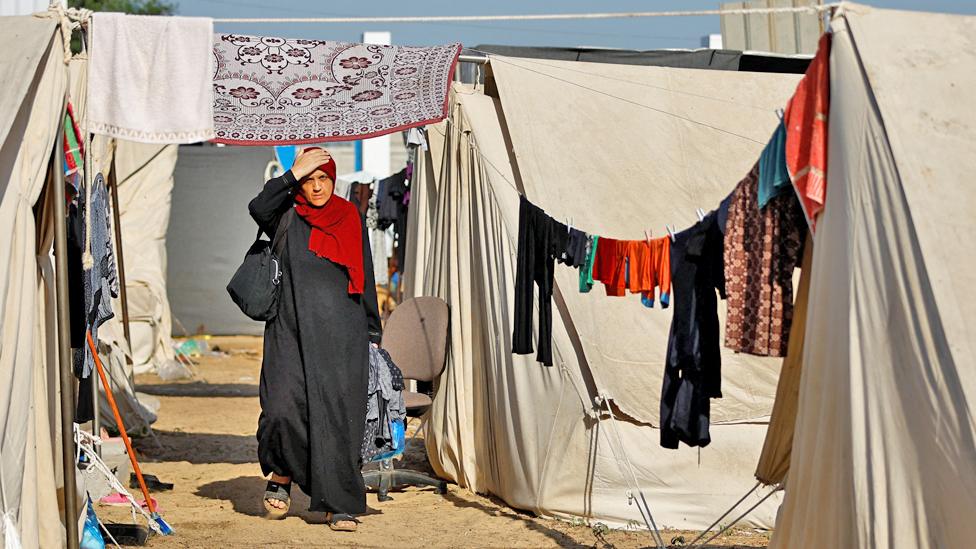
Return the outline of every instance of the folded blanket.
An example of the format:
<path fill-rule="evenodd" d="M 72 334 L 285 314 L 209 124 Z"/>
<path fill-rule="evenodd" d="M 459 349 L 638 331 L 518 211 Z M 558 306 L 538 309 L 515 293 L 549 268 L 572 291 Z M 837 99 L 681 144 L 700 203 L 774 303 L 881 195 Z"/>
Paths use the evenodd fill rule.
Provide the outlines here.
<path fill-rule="evenodd" d="M 429 47 L 414 47 L 359 44 L 317 40 L 219 34 L 214 39 L 213 55 L 217 64 L 214 79 L 214 120 L 218 142 L 243 145 L 316 143 L 367 138 L 440 121 L 447 115 L 447 96 L 455 64 L 460 53 L 460 44 Z"/>
<path fill-rule="evenodd" d="M 139 16 L 102 12 L 93 14 L 88 82 L 88 131 L 145 143 L 190 143 L 209 140 L 214 137 L 213 107 L 213 24 L 210 18 Z"/>

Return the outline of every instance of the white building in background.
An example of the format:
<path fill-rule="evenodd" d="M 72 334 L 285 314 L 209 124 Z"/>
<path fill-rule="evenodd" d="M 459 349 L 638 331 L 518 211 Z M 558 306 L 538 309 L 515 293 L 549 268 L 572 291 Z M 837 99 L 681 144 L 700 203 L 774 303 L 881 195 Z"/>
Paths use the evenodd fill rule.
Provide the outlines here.
<path fill-rule="evenodd" d="M 390 160 L 391 140 L 391 135 L 387 134 L 379 137 L 363 140 L 357 148 L 357 156 L 361 155 L 356 161 L 356 170 L 361 170 L 384 177 L 392 173 Z M 386 31 L 380 32 L 364 32 L 361 41 L 365 44 L 391 45 L 391 33 Z"/>
<path fill-rule="evenodd" d="M 701 37 L 701 47 L 711 49 L 723 49 L 723 41 L 721 33 L 714 33 Z"/>

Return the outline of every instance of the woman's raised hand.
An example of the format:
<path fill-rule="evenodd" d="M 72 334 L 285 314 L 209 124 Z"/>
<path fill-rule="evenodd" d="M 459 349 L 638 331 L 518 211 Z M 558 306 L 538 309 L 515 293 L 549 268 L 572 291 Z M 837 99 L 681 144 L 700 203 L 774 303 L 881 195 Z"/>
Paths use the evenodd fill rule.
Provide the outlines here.
<path fill-rule="evenodd" d="M 323 149 L 315 148 L 301 151 L 297 156 L 291 170 L 296 179 L 300 180 L 315 171 L 321 165 L 328 163 L 331 158 L 330 153 Z"/>

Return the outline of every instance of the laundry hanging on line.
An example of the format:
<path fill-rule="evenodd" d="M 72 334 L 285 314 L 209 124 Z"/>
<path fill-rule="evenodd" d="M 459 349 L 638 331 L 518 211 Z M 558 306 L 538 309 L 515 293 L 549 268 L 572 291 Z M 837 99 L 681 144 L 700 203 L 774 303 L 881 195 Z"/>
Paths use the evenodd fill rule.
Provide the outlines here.
<path fill-rule="evenodd" d="M 66 110 L 64 118 L 63 148 L 65 156 L 65 174 L 71 181 L 76 193 L 78 190 L 78 178 L 70 177 L 80 172 L 85 152 L 84 147 L 84 138 L 78 126 L 72 103 L 68 102 L 66 105 Z"/>
<path fill-rule="evenodd" d="M 759 182 L 762 171 L 775 162 L 776 149 L 782 146 L 782 130 L 776 130 L 759 160 L 717 209 L 691 228 L 676 235 L 671 254 L 674 306 L 661 398 L 661 446 L 676 449 L 681 441 L 690 446 L 707 446 L 710 442 L 710 399 L 721 398 L 721 354 L 717 298 L 727 299 L 727 316 L 725 326 L 725 346 L 735 351 L 764 356 L 786 356 L 791 325 L 793 302 L 793 272 L 802 257 L 806 226 L 797 196 L 791 192 L 767 193 L 761 200 Z"/>
<path fill-rule="evenodd" d="M 830 81 L 829 77 L 831 34 L 827 32 L 821 36 L 816 54 L 786 107 L 783 120 L 786 128 L 786 161 L 792 180 L 811 231 L 815 231 L 817 215 L 823 210 L 826 201 L 827 185 L 827 135 L 829 115 Z"/>
<path fill-rule="evenodd" d="M 92 17 L 88 75 L 87 120 L 88 131 L 126 140 L 150 143 L 193 143 L 214 139 L 213 23 L 211 18 L 169 16 L 165 17 L 96 12 Z"/>
<path fill-rule="evenodd" d="M 792 183 L 786 163 L 786 129 L 782 119 L 761 154 L 759 159 L 758 182 L 758 206 L 761 210 L 772 199 L 785 193 L 792 192 Z"/>
<path fill-rule="evenodd" d="M 428 47 L 415 47 L 351 43 L 322 40 L 213 33 L 213 19 L 200 17 L 158 17 L 99 12 L 92 17 L 88 92 L 88 122 L 91 132 L 147 143 L 192 143 L 211 140 L 236 145 L 301 144 L 362 139 L 406 130 L 441 121 L 447 115 L 448 94 L 462 46 L 458 43 Z M 424 145 L 423 136 L 413 135 L 413 142 Z"/>
<path fill-rule="evenodd" d="M 111 227 L 108 191 L 102 173 L 97 173 L 89 189 L 83 188 L 69 207 L 68 238 L 69 295 L 71 315 L 70 325 L 74 375 L 80 380 L 76 420 L 82 422 L 90 420 L 94 413 L 92 405 L 94 359 L 85 334 L 90 332 L 97 348 L 99 327 L 115 316 L 110 300 L 119 296 L 120 288 L 111 235 Z"/>
<path fill-rule="evenodd" d="M 374 137 L 440 121 L 447 115 L 448 93 L 461 47 L 459 43 L 429 47 L 413 47 L 348 43 L 323 40 L 223 34 L 213 37 L 213 56 L 217 60 L 213 80 L 213 121 L 217 142 L 242 145 L 322 143 Z"/>
<path fill-rule="evenodd" d="M 596 281 L 602 282 L 608 296 L 623 296 L 628 293 L 641 295 L 642 304 L 652 308 L 657 299 L 665 309 L 669 304 L 671 287 L 670 248 L 671 243 L 669 237 L 631 241 L 595 236 L 555 220 L 520 194 L 518 249 L 516 265 L 515 306 L 513 337 L 513 354 L 529 354 L 533 352 L 532 335 L 532 305 L 536 286 L 538 290 L 538 307 L 539 311 L 537 360 L 545 365 L 552 365 L 551 341 L 553 277 L 556 261 L 579 270 L 579 292 L 588 293 Z"/>
<path fill-rule="evenodd" d="M 565 252 L 568 236 L 567 227 L 549 216 L 541 209 L 520 195 L 518 246 L 516 269 L 513 339 L 513 354 L 529 354 L 533 352 L 532 337 L 532 306 L 534 286 L 538 286 L 538 344 L 537 361 L 547 366 L 552 366 L 552 315 L 551 308 L 555 259 Z"/>
<path fill-rule="evenodd" d="M 798 201 L 793 193 L 778 194 L 760 211 L 757 198 L 759 163 L 714 212 L 704 215 L 693 227 L 667 237 L 630 241 L 590 235 L 557 221 L 521 195 L 520 204 L 513 353 L 532 353 L 531 313 L 536 285 L 539 292 L 538 361 L 551 366 L 552 299 L 555 262 L 579 266 L 580 291 L 585 293 L 598 281 L 603 282 L 608 297 L 639 293 L 645 305 L 653 305 L 654 291 L 659 290 L 662 307 L 674 301 L 661 396 L 661 446 L 676 449 L 680 443 L 701 447 L 710 444 L 710 400 L 721 397 L 721 341 L 717 299 L 729 299 L 726 345 L 734 350 L 778 357 L 788 341 L 792 303 L 792 273 L 802 252 L 804 225 Z"/>
<path fill-rule="evenodd" d="M 405 210 L 407 193 L 407 167 L 392 175 L 379 181 L 377 196 L 378 220 L 377 219 L 378 228 L 383 229 L 395 224 L 402 211 Z"/>
<path fill-rule="evenodd" d="M 670 252 L 671 241 L 669 237 L 643 240 L 618 240 L 607 238 L 601 239 L 594 260 L 592 278 L 604 283 L 607 295 L 621 297 L 627 293 L 640 294 L 642 302 L 646 307 L 653 307 L 655 300 L 655 291 L 660 291 L 659 298 L 662 307 L 667 308 L 670 302 L 671 279 Z"/>
<path fill-rule="evenodd" d="M 390 259 L 395 258 L 396 272 L 401 272 L 405 263 L 407 223 L 410 198 L 408 183 L 413 164 L 408 163 L 406 167 L 394 174 L 371 184 L 355 182 L 349 186 L 349 200 L 358 206 L 369 230 L 374 269 L 374 278 L 377 286 L 386 286 L 391 283 L 390 272 Z"/>
<path fill-rule="evenodd" d="M 725 330 L 725 346 L 737 352 L 743 352 L 761 356 L 781 357 L 786 356 L 793 313 L 793 272 L 800 265 L 807 228 L 799 202 L 793 193 L 781 194 L 771 199 L 761 211 L 757 206 L 759 167 L 758 163 L 736 187 L 731 199 L 723 250 L 728 308 Z"/>
<path fill-rule="evenodd" d="M 661 396 L 660 421 L 660 445 L 675 450 L 681 441 L 690 446 L 707 446 L 710 442 L 710 399 L 721 397 L 721 360 L 718 309 L 718 297 L 725 298 L 725 278 L 723 254 L 723 238 L 719 212 L 711 212 L 691 228 L 676 234 L 671 249 L 671 264 L 674 295 L 672 323 L 670 329 Z"/>

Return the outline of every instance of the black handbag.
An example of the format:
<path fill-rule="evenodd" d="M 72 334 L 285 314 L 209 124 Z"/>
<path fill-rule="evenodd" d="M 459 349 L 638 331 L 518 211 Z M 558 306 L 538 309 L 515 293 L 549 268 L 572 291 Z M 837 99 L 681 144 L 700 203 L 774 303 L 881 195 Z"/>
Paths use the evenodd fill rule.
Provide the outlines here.
<path fill-rule="evenodd" d="M 247 252 L 243 261 L 227 286 L 227 290 L 233 300 L 245 315 L 257 321 L 269 321 L 277 315 L 277 304 L 282 273 L 280 261 L 281 252 L 287 239 L 287 229 L 295 213 L 293 207 L 282 216 L 271 242 L 261 239 L 261 230 L 259 229 L 256 239 Z"/>

